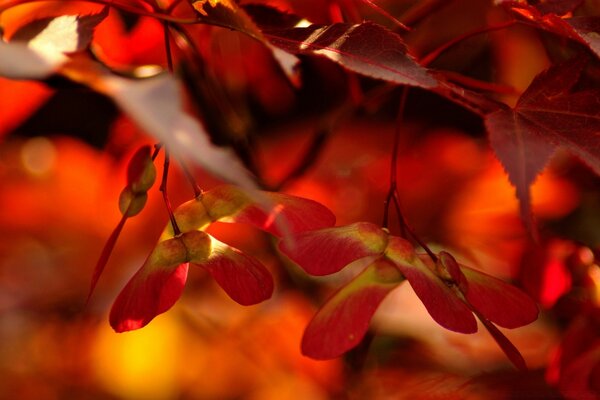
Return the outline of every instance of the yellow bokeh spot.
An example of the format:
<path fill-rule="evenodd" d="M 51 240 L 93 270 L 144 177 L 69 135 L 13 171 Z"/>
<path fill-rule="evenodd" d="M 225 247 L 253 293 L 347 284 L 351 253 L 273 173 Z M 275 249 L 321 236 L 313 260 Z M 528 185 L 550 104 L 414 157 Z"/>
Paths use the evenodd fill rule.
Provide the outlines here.
<path fill-rule="evenodd" d="M 179 358 L 182 353 L 180 346 L 181 333 L 176 318 L 167 313 L 160 316 L 142 329 L 120 334 L 116 333 L 106 324 L 101 325 L 92 354 L 94 374 L 99 383 L 109 392 L 122 399 L 136 399 L 155 400 L 176 398 L 179 390 L 178 373 Z"/>

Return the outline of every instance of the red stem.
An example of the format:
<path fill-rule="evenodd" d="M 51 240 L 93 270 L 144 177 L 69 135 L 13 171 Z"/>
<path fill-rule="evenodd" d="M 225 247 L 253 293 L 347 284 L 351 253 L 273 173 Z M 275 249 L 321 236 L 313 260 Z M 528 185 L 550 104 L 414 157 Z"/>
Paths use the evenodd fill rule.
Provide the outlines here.
<path fill-rule="evenodd" d="M 404 112 L 406 104 L 406 100 L 408 91 L 408 87 L 404 86 L 402 90 L 397 119 L 396 127 L 394 135 L 391 160 L 390 165 L 390 183 L 388 193 L 384 202 L 384 213 L 382 226 L 387 229 L 389 222 L 389 209 L 390 203 L 397 189 L 397 163 L 399 148 L 401 128 L 400 129 L 404 116 Z"/>
<path fill-rule="evenodd" d="M 411 29 L 400 21 L 395 17 L 385 10 L 380 7 L 372 1 L 370 0 L 359 0 L 374 10 L 381 15 L 385 17 L 394 23 L 396 26 L 405 31 L 410 31 Z"/>
<path fill-rule="evenodd" d="M 164 35 L 165 48 L 167 63 L 168 71 L 172 74 L 174 70 L 170 39 L 169 28 L 169 22 L 164 21 L 163 25 Z"/>
<path fill-rule="evenodd" d="M 161 184 L 159 189 L 162 193 L 163 197 L 171 223 L 175 237 L 181 234 L 181 232 L 177 224 L 170 201 L 167 192 L 167 184 L 170 161 L 170 155 L 165 151 L 165 156 L 163 170 L 163 174 Z"/>

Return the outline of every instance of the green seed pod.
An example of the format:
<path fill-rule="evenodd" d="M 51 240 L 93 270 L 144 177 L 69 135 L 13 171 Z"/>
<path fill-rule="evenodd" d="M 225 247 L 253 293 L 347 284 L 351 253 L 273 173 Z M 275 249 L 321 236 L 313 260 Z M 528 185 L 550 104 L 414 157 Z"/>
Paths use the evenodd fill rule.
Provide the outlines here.
<path fill-rule="evenodd" d="M 184 263 L 188 261 L 188 251 L 181 237 L 176 237 L 171 239 L 160 241 L 156 246 L 148 258 L 148 262 L 151 266 L 160 267 L 172 267 Z"/>
<path fill-rule="evenodd" d="M 132 217 L 140 213 L 144 207 L 147 201 L 148 196 L 145 192 L 141 193 L 135 193 L 129 188 L 125 188 L 121 193 L 119 199 L 119 208 L 122 214 L 128 217 Z"/>
<path fill-rule="evenodd" d="M 206 261 L 210 255 L 212 246 L 210 237 L 204 231 L 191 231 L 182 234 L 181 238 L 187 250 L 188 257 L 188 261 L 196 263 L 201 263 Z"/>
<path fill-rule="evenodd" d="M 149 190 L 155 182 L 156 176 L 156 169 L 152 161 L 150 146 L 143 146 L 136 152 L 128 164 L 127 179 L 128 185 L 134 194 L 143 193 Z"/>

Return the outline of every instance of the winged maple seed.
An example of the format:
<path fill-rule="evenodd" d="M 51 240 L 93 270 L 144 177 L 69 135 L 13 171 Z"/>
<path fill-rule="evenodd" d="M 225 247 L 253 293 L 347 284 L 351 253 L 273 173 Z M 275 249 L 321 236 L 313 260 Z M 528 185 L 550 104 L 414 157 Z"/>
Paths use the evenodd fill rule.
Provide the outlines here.
<path fill-rule="evenodd" d="M 371 319 L 377 308 L 389 292 L 407 280 L 434 320 L 443 327 L 461 333 L 473 333 L 477 331 L 476 315 L 488 330 L 514 365 L 521 370 L 526 368 L 523 358 L 511 342 L 493 324 L 506 328 L 516 328 L 534 321 L 538 314 L 537 306 L 524 292 L 496 278 L 457 263 L 452 255 L 444 251 L 439 253 L 435 262 L 428 255 L 419 255 L 408 241 L 391 235 L 387 230 L 370 223 L 360 222 L 351 225 L 304 232 L 293 236 L 293 242 L 282 241 L 279 249 L 311 275 L 327 275 L 337 272 L 349 264 L 360 259 L 370 259 L 371 263 L 348 284 L 338 291 L 315 316 L 305 331 L 302 343 L 302 353 L 314 358 L 325 359 L 337 357 L 358 344 L 366 333 Z"/>
<path fill-rule="evenodd" d="M 334 225 L 335 217 L 327 208 L 314 201 L 285 194 L 261 192 L 274 206 L 271 211 L 265 211 L 248 192 L 230 185 L 222 185 L 206 192 L 197 198 L 180 205 L 173 213 L 181 234 L 174 236 L 172 224 L 168 224 L 154 249 L 142 266 L 119 294 L 111 310 L 110 319 L 111 326 L 118 332 L 122 332 L 142 328 L 155 317 L 171 308 L 181 295 L 186 281 L 190 263 L 204 268 L 233 300 L 243 305 L 256 304 L 271 297 L 273 289 L 273 280 L 267 269 L 257 260 L 207 234 L 202 230 L 215 221 L 236 222 L 250 224 L 274 235 L 281 236 L 286 229 L 295 234 L 310 229 L 318 229 Z"/>
<path fill-rule="evenodd" d="M 122 214 L 121 219 L 107 241 L 96 265 L 93 274 L 88 295 L 89 300 L 100 277 L 127 219 L 140 213 L 145 206 L 147 199 L 147 191 L 151 188 L 155 181 L 156 177 L 156 170 L 151 157 L 151 151 L 150 146 L 142 146 L 134 154 L 128 165 L 127 174 L 127 185 L 122 191 L 119 198 L 119 208 Z"/>

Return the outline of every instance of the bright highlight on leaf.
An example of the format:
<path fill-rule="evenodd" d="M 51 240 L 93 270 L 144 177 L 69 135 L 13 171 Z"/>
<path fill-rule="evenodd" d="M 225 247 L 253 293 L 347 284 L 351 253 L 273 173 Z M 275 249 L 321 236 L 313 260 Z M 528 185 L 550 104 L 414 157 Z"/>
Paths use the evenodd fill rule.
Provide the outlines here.
<path fill-rule="evenodd" d="M 448 252 L 440 252 L 435 264 L 429 256 L 416 254 L 411 244 L 402 238 L 392 236 L 385 230 L 369 223 L 358 223 L 352 225 L 306 232 L 293 236 L 295 246 L 288 246 L 284 240 L 280 245 L 280 250 L 310 274 L 323 275 L 336 272 L 354 261 L 368 257 L 376 257 L 375 261 L 353 280 L 337 292 L 316 315 L 305 332 L 302 347 L 304 354 L 320 359 L 337 357 L 358 344 L 368 328 L 368 324 L 377 307 L 388 293 L 406 279 L 435 321 L 447 329 L 462 333 L 472 333 L 477 331 L 476 315 L 481 320 L 514 365 L 521 370 L 525 366 L 524 361 L 516 349 L 491 322 L 510 329 L 528 324 L 537 318 L 538 311 L 534 302 L 520 290 L 488 275 L 460 265 Z"/>
<path fill-rule="evenodd" d="M 108 7 L 104 7 L 100 13 L 86 16 L 66 15 L 34 21 L 23 27 L 13 34 L 10 42 L 6 43 L 0 40 L 0 75 L 10 78 L 23 79 L 42 79 L 57 71 L 60 66 L 68 60 L 67 54 L 84 50 L 91 42 L 93 30 L 108 14 Z"/>
<path fill-rule="evenodd" d="M 399 84 L 403 84 L 425 88 L 433 88 L 437 86 L 437 82 L 424 67 L 420 66 L 408 53 L 406 46 L 400 36 L 379 25 L 370 22 L 354 25 L 341 23 L 324 26 L 314 25 L 304 28 L 296 28 L 284 30 L 265 30 L 266 37 L 276 46 L 293 54 L 308 54 L 324 56 L 350 70 L 371 77 Z M 371 39 L 377 37 L 376 42 Z"/>

